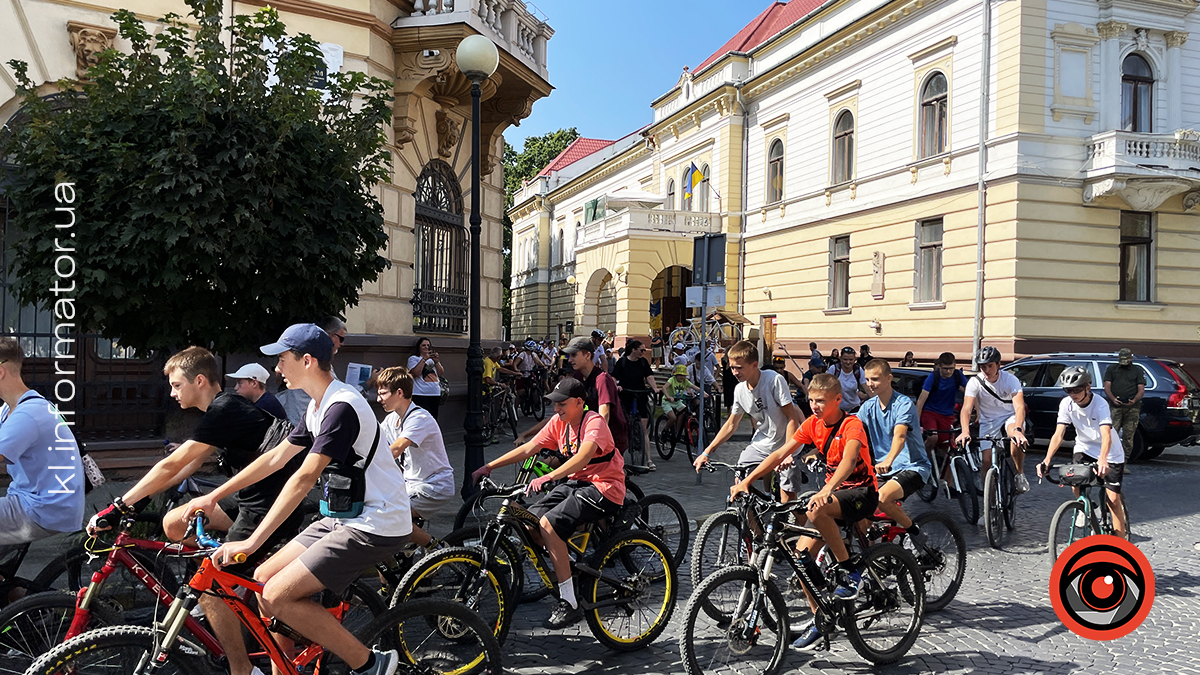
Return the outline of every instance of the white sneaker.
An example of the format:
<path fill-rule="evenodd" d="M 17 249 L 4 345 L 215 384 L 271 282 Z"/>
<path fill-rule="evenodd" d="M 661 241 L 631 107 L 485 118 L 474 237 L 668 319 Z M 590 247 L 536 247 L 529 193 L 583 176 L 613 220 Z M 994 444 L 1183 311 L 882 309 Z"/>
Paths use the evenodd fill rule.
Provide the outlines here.
<path fill-rule="evenodd" d="M 1028 479 L 1022 474 L 1017 474 L 1015 478 L 1015 488 L 1017 494 L 1024 494 L 1030 490 L 1030 485 Z"/>
<path fill-rule="evenodd" d="M 265 675 L 257 666 L 253 666 L 252 670 L 250 675 Z"/>

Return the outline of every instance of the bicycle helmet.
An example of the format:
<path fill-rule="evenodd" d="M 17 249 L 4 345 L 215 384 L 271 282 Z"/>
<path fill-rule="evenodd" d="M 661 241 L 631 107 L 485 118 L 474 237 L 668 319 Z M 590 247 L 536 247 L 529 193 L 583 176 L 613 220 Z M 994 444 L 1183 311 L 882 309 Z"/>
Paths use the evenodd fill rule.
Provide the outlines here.
<path fill-rule="evenodd" d="M 593 339 L 603 340 L 606 337 L 603 331 L 597 329 L 592 331 L 590 335 Z"/>
<path fill-rule="evenodd" d="M 524 345 L 525 348 L 531 350 L 535 350 L 539 348 L 539 344 L 533 340 L 527 340 Z"/>
<path fill-rule="evenodd" d="M 1064 369 L 1059 376 L 1057 382 L 1057 387 L 1065 389 L 1080 387 L 1091 384 L 1091 377 L 1087 370 L 1079 366 L 1072 366 Z"/>
<path fill-rule="evenodd" d="M 978 353 L 976 360 L 979 365 L 990 363 L 1000 363 L 1001 359 L 1001 354 L 999 350 L 992 346 L 981 347 Z"/>

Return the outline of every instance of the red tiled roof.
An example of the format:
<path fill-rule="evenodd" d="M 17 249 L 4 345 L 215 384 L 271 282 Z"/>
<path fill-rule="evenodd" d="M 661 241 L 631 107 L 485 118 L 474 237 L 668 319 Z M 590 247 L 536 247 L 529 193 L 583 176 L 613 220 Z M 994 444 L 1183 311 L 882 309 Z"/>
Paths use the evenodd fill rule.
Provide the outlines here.
<path fill-rule="evenodd" d="M 581 137 L 576 139 L 570 144 L 544 168 L 536 176 L 546 176 L 571 164 L 611 145 L 616 141 L 586 138 Z"/>
<path fill-rule="evenodd" d="M 823 5 L 825 0 L 790 0 L 786 2 L 776 1 L 744 27 L 732 38 L 695 68 L 693 72 L 701 71 L 724 55 L 730 52 L 747 52 L 762 44 L 816 9 Z"/>

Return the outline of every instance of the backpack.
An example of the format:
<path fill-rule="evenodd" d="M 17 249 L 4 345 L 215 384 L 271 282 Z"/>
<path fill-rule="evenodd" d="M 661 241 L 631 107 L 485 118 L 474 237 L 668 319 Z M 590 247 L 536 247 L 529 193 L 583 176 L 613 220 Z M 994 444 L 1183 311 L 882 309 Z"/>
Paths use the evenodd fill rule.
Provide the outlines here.
<path fill-rule="evenodd" d="M 938 390 L 941 378 L 935 367 L 933 374 L 934 376 L 933 383 L 929 392 L 929 396 L 932 397 Z M 956 369 L 951 379 L 955 380 L 957 382 L 958 377 L 963 375 L 962 369 Z M 965 381 L 965 375 L 964 377 L 964 383 Z"/>

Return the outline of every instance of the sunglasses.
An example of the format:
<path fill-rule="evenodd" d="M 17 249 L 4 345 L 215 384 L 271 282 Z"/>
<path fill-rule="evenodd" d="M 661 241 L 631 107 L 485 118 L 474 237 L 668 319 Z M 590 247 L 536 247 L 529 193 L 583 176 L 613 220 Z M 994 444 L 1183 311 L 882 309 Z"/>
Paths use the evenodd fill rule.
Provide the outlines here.
<path fill-rule="evenodd" d="M 1072 395 L 1083 393 L 1084 389 L 1083 387 L 1072 387 L 1068 388 L 1064 388 L 1064 390 L 1067 394 Z"/>
<path fill-rule="evenodd" d="M 333 333 L 330 337 L 337 339 L 340 346 L 345 344 L 346 340 L 344 336 L 337 333 Z"/>

